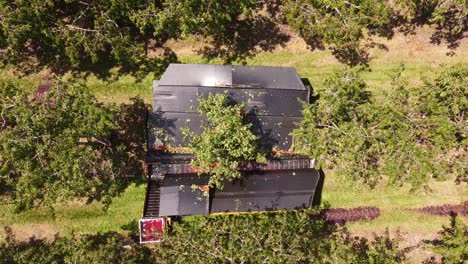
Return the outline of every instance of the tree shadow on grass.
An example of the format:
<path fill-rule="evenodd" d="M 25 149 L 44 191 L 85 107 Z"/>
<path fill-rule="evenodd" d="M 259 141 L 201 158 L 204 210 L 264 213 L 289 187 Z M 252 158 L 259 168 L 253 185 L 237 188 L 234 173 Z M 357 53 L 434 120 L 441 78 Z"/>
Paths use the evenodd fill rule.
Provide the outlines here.
<path fill-rule="evenodd" d="M 145 55 L 138 56 L 131 58 L 125 63 L 119 62 L 111 58 L 97 62 L 92 62 L 84 58 L 78 65 L 72 65 L 67 58 L 60 57 L 53 60 L 46 58 L 39 58 L 37 63 L 29 61 L 22 63 L 15 61 L 11 62 L 14 67 L 14 73 L 20 77 L 37 74 L 40 70 L 45 70 L 48 72 L 46 78 L 52 79 L 56 76 L 62 76 L 65 74 L 70 73 L 73 78 L 78 79 L 85 79 L 89 76 L 94 75 L 99 79 L 105 81 L 114 81 L 121 76 L 127 74 L 133 76 L 138 83 L 149 74 L 154 74 L 155 78 L 159 78 L 164 72 L 170 63 L 175 63 L 179 62 L 176 53 L 169 48 L 163 47 L 158 50 L 158 55 L 149 56 Z M 54 59 L 56 57 L 48 55 Z"/>
<path fill-rule="evenodd" d="M 148 110 L 150 106 L 144 102 L 141 98 L 132 98 L 130 103 L 124 103 L 115 108 L 114 122 L 115 126 L 108 139 L 111 150 L 105 154 L 111 164 L 114 177 L 113 182 L 103 182 L 103 184 L 113 184 L 112 191 L 112 198 L 120 195 L 132 184 L 138 186 L 146 183 L 144 167 L 144 159 L 146 151 L 146 123 Z M 100 197 L 89 197 L 85 203 L 89 204 L 95 200 L 101 200 Z M 109 208 L 106 205 L 104 209 Z"/>
<path fill-rule="evenodd" d="M 415 12 L 410 19 L 404 17 L 404 15 L 398 14 L 394 14 L 393 21 L 393 28 L 399 27 L 399 31 L 406 35 L 416 35 L 416 28 L 434 24 L 436 25 L 435 29 L 430 38 L 430 44 L 441 45 L 444 41 L 447 45 L 447 47 L 450 51 L 446 54 L 449 56 L 453 56 L 461 41 L 465 36 L 468 29 L 468 18 L 462 14 L 466 11 L 466 7 L 453 4 L 446 6 L 445 11 L 437 12 L 438 6 L 440 3 L 437 1 L 421 1 L 415 8 Z"/>
<path fill-rule="evenodd" d="M 71 66 L 67 67 L 53 68 L 53 71 L 58 74 L 63 74 L 70 71 L 75 77 L 79 77 L 84 73 L 84 78 L 92 74 L 103 80 L 111 80 L 125 74 L 129 74 L 136 78 L 137 81 L 141 81 L 146 76 L 152 72 L 156 78 L 160 77 L 164 72 L 170 63 L 177 63 L 178 61 L 177 55 L 170 49 L 165 47 L 161 49 L 158 56 L 141 56 L 124 64 L 120 64 L 111 60 L 95 63 L 88 62 L 86 63 L 82 63 L 78 66 L 73 67 Z"/>
<path fill-rule="evenodd" d="M 444 40 L 447 44 L 447 47 L 451 50 L 446 54 L 452 57 L 455 53 L 454 50 L 458 48 L 460 44 L 460 42 L 465 36 L 468 31 L 468 17 L 461 17 L 464 10 L 461 10 L 455 6 L 450 6 L 445 13 L 444 11 L 444 17 L 441 22 L 438 22 L 435 31 L 432 35 L 430 40 L 432 44 L 440 45 Z"/>
<path fill-rule="evenodd" d="M 120 107 L 115 120 L 117 128 L 113 132 L 110 139 L 111 144 L 114 148 L 113 158 L 114 169 L 124 180 L 125 184 L 122 185 L 122 191 L 127 188 L 129 184 L 134 183 L 138 185 L 146 183 L 144 176 L 144 159 L 146 151 L 146 126 L 148 110 L 151 106 L 147 104 L 140 98 L 132 98 L 130 103 L 123 103 Z"/>
<path fill-rule="evenodd" d="M 152 72 L 157 77 L 161 76 L 169 65 L 169 64 L 178 62 L 178 58 L 174 51 L 168 48 L 163 48 L 160 55 L 152 57 L 144 56 L 134 60 L 129 60 L 129 62 L 121 65 L 111 62 L 105 62 L 98 64 L 89 63 L 80 65 L 76 70 L 78 72 L 85 72 L 88 74 L 94 73 L 99 79 L 108 80 L 125 74 L 129 74 L 135 77 L 137 81 L 141 81 L 146 76 Z"/>
<path fill-rule="evenodd" d="M 272 19 L 261 15 L 258 15 L 253 17 L 244 19 L 237 19 L 228 25 L 226 25 L 226 29 L 222 34 L 218 34 L 208 41 L 208 46 L 198 50 L 197 52 L 207 59 L 221 58 L 227 64 L 238 61 L 246 65 L 246 59 L 253 56 L 262 51 L 271 51 L 279 45 L 284 46 L 290 37 L 281 31 L 276 22 Z"/>

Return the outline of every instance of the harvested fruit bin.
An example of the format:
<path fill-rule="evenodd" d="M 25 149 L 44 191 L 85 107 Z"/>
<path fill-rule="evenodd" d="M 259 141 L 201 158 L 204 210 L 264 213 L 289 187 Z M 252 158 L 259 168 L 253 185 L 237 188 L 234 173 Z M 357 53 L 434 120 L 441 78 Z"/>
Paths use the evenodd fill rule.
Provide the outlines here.
<path fill-rule="evenodd" d="M 314 162 L 307 157 L 298 155 L 271 155 L 265 163 L 255 163 L 242 165 L 243 178 L 233 181 L 225 181 L 223 190 L 208 186 L 209 175 L 198 175 L 197 170 L 191 164 L 193 157 L 187 148 L 190 142 L 183 137 L 182 128 L 188 128 L 195 134 L 201 134 L 206 117 L 198 112 L 198 97 L 206 98 L 210 94 L 225 93 L 232 103 L 243 103 L 247 122 L 252 124 L 252 132 L 258 136 L 262 146 L 278 153 L 287 153 L 292 144 L 291 134 L 297 123 L 303 119 L 301 114 L 302 106 L 300 100 L 309 104 L 310 86 L 305 85 L 293 68 L 283 67 L 264 67 L 216 65 L 171 64 L 159 81 L 153 81 L 154 100 L 153 111 L 149 113 L 147 122 L 148 150 L 146 161 L 148 176 L 148 182 L 143 215 L 143 219 L 167 219 L 168 217 L 201 214 L 292 210 L 308 208 L 313 204 L 317 186 L 322 173 L 314 168 Z M 195 185 L 199 188 L 190 188 Z"/>

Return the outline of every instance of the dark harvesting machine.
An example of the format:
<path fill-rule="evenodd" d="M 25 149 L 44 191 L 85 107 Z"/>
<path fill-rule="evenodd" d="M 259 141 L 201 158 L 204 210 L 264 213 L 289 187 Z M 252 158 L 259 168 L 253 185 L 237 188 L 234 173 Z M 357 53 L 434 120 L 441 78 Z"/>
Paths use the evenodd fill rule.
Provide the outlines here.
<path fill-rule="evenodd" d="M 317 186 L 323 175 L 321 171 L 314 169 L 314 162 L 307 157 L 296 155 L 272 156 L 264 163 L 254 164 L 243 169 L 243 178 L 233 181 L 225 181 L 223 190 L 208 186 L 209 175 L 198 175 L 196 168 L 191 165 L 193 154 L 173 153 L 168 146 L 186 147 L 190 144 L 184 138 L 181 128 L 187 127 L 195 134 L 202 134 L 202 125 L 206 120 L 205 116 L 198 112 L 198 97 L 206 97 L 210 94 L 226 93 L 232 101 L 245 104 L 246 120 L 252 124 L 252 131 L 258 136 L 260 141 L 270 149 L 287 152 L 291 148 L 292 142 L 291 132 L 302 119 L 300 100 L 309 103 L 310 89 L 298 76 L 294 68 L 282 67 L 263 67 L 219 65 L 170 64 L 159 81 L 154 81 L 153 87 L 154 101 L 153 110 L 149 113 L 147 123 L 148 147 L 146 162 L 148 178 L 143 217 L 140 221 L 140 239 L 142 243 L 160 241 L 170 218 L 198 214 L 233 213 L 305 209 L 318 201 Z M 202 186 L 196 190 L 191 185 Z"/>

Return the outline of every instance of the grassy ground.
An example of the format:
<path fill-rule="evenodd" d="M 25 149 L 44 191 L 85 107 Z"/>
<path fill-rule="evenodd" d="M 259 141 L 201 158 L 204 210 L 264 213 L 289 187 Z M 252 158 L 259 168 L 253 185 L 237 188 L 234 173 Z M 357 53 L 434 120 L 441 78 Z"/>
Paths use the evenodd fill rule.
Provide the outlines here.
<path fill-rule="evenodd" d="M 0 226 L 10 226 L 17 237 L 21 239 L 25 239 L 31 236 L 51 238 L 57 233 L 67 234 L 71 232 L 84 233 L 92 233 L 110 231 L 108 230 L 122 231 L 126 229 L 125 226 L 132 225 L 141 218 L 146 185 L 144 184 L 139 185 L 131 184 L 122 195 L 114 199 L 113 202 L 107 212 L 102 210 L 102 205 L 98 203 L 93 203 L 88 205 L 78 202 L 56 206 L 56 218 L 54 219 L 46 209 L 36 209 L 18 214 L 14 213 L 13 206 L 6 204 L 0 205 Z"/>
<path fill-rule="evenodd" d="M 436 181 L 429 182 L 430 191 L 420 190 L 411 193 L 408 187 L 384 186 L 370 190 L 356 186 L 344 185 L 342 179 L 335 176 L 330 170 L 326 175 L 322 197 L 322 201 L 328 202 L 332 208 L 351 208 L 361 206 L 374 206 L 380 209 L 381 213 L 380 217 L 371 221 L 361 221 L 351 222 L 346 225 L 351 232 L 356 235 L 372 238 L 374 234 L 383 234 L 387 228 L 393 236 L 400 231 L 403 239 L 402 246 L 414 248 L 408 253 L 409 263 L 419 263 L 432 256 L 431 252 L 424 249 L 420 243 L 423 240 L 431 240 L 436 238 L 443 225 L 448 226 L 450 222 L 448 216 L 438 216 L 423 214 L 408 210 L 408 209 L 419 208 L 432 205 L 458 204 L 468 200 L 468 191 L 467 184 L 456 185 L 452 180 L 436 182 Z M 464 216 L 461 220 L 468 225 L 468 217 Z"/>
<path fill-rule="evenodd" d="M 371 221 L 362 221 L 351 223 L 348 226 L 352 231 L 364 235 L 374 232 L 381 232 L 386 226 L 392 231 L 400 230 L 406 232 L 427 236 L 434 233 L 441 228 L 442 224 L 448 224 L 448 217 L 432 216 L 417 213 L 406 209 L 418 208 L 432 205 L 453 204 L 458 204 L 468 200 L 468 189 L 466 184 L 455 185 L 452 180 L 444 181 L 432 181 L 429 185 L 431 190 L 418 190 L 411 193 L 408 187 L 384 186 L 375 189 L 371 189 L 355 186 L 343 185 L 339 178 L 334 177 L 333 172 L 327 172 L 323 191 L 322 200 L 330 203 L 330 207 L 349 208 L 361 206 L 374 206 L 380 208 L 382 215 L 377 220 Z"/>
<path fill-rule="evenodd" d="M 335 177 L 332 172 L 327 172 L 322 200 L 330 203 L 332 207 L 378 206 L 382 212 L 381 217 L 374 221 L 361 221 L 348 224 L 349 229 L 358 235 L 371 236 L 372 232 L 382 233 L 387 226 L 392 233 L 399 229 L 406 233 L 406 244 L 415 245 L 421 240 L 435 237 L 443 224 L 448 224 L 448 217 L 422 215 L 404 209 L 449 203 L 458 203 L 468 200 L 468 189 L 466 184 L 456 185 L 452 181 L 431 183 L 432 192 L 419 191 L 411 194 L 407 188 L 385 187 L 374 190 L 365 190 L 342 185 L 340 180 Z M 79 203 L 58 206 L 55 220 L 49 216 L 47 210 L 39 209 L 19 214 L 14 214 L 11 205 L 0 205 L 0 226 L 10 225 L 19 238 L 26 238 L 32 235 L 43 237 L 52 237 L 54 233 L 82 232 L 86 233 L 111 230 L 122 231 L 124 225 L 130 224 L 140 218 L 143 206 L 145 186 L 132 185 L 120 196 L 115 199 L 108 212 L 103 212 L 99 204 L 84 205 Z M 403 74 L 411 84 L 421 83 L 421 76 L 431 77 L 445 66 L 468 61 L 468 42 L 464 40 L 454 56 L 446 56 L 447 48 L 428 44 L 430 31 L 424 27 L 416 35 L 406 36 L 398 34 L 391 40 L 378 40 L 387 46 L 388 51 L 373 49 L 370 54 L 372 58 L 369 69 L 361 74 L 377 97 L 390 87 L 390 73 L 402 63 L 407 66 Z M 290 66 L 296 68 L 300 76 L 308 78 L 314 88 L 320 88 L 328 75 L 337 70 L 346 68 L 338 63 L 328 51 L 308 51 L 303 42 L 294 38 L 288 45 L 273 52 L 261 53 L 247 61 L 247 65 Z M 111 80 L 100 80 L 91 74 L 81 79 L 101 101 L 108 103 L 117 103 L 126 102 L 130 97 L 141 96 L 148 104 L 152 100 L 151 96 L 153 75 L 149 74 L 139 83 L 135 78 L 127 75 L 115 77 Z M 6 69 L 0 70 L 0 80 L 9 79 L 23 84 L 31 89 L 44 80 L 44 74 L 29 75 L 18 78 Z M 205 63 L 203 59 L 184 44 L 176 43 L 174 47 L 181 63 Z M 463 221 L 468 222 L 466 216 Z"/>

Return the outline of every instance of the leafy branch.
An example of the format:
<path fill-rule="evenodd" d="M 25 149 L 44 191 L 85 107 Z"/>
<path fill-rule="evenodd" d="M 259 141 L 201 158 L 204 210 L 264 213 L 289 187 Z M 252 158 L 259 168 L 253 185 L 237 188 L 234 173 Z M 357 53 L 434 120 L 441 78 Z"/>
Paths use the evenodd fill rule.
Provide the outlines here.
<path fill-rule="evenodd" d="M 413 188 L 424 186 L 429 178 L 443 179 L 454 178 L 458 182 L 466 181 L 466 170 L 460 161 L 466 159 L 466 123 L 465 118 L 468 107 L 466 89 L 468 74 L 467 67 L 462 64 L 453 66 L 442 72 L 433 80 L 427 80 L 425 84 L 417 87 L 407 87 L 407 82 L 400 77 L 404 67 L 400 67 L 393 74 L 392 91 L 386 95 L 382 103 L 377 103 L 356 70 L 348 71 L 343 74 L 335 74 L 327 80 L 325 89 L 319 92 L 318 100 L 312 105 L 304 105 L 303 111 L 304 119 L 293 133 L 296 149 L 309 155 L 318 161 L 318 165 L 337 169 L 340 174 L 353 181 L 363 182 L 372 188 L 384 179 L 387 183 L 401 185 L 409 182 Z"/>
<path fill-rule="evenodd" d="M 239 104 L 229 105 L 228 98 L 225 94 L 209 94 L 208 98 L 199 97 L 199 112 L 206 115 L 208 123 L 204 125 L 204 133 L 194 136 L 189 146 L 193 151 L 194 156 L 193 165 L 198 168 L 199 174 L 211 174 L 209 185 L 222 189 L 224 181 L 238 179 L 242 177 L 240 170 L 241 165 L 254 161 L 265 161 L 265 154 L 260 152 L 257 147 L 258 136 L 254 135 L 251 130 L 251 124 L 245 123 L 243 112 L 244 104 Z"/>

